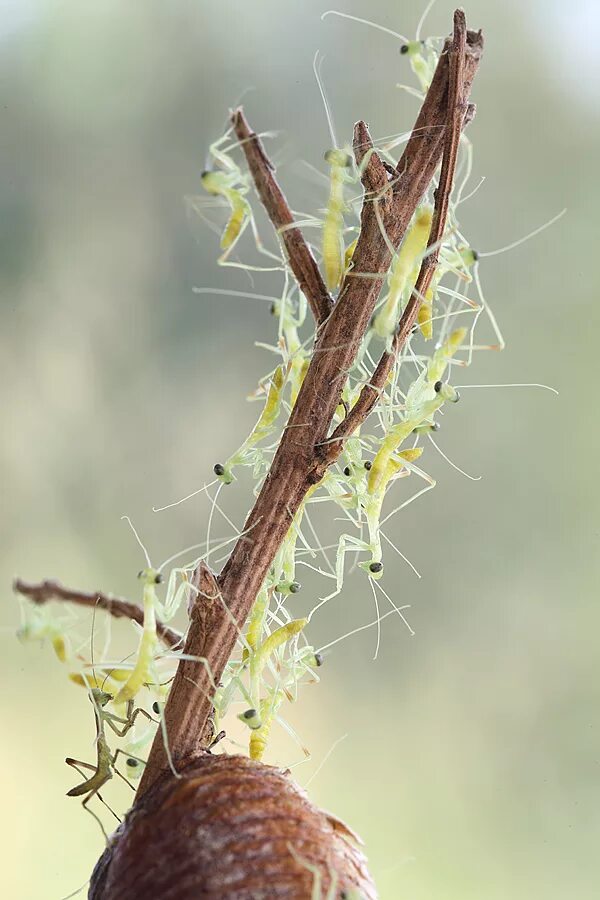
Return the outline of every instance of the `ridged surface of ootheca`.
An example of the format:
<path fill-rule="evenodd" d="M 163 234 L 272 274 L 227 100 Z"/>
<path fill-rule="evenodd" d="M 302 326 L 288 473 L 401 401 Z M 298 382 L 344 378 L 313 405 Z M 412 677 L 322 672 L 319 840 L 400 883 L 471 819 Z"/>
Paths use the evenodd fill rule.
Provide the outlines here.
<path fill-rule="evenodd" d="M 338 819 L 316 808 L 284 771 L 252 761 L 245 757 L 207 754 L 186 767 L 180 780 L 169 777 L 152 788 L 131 811 L 93 872 L 88 898 L 94 900 L 191 900 L 195 898 L 213 898 L 221 900 L 266 900 L 272 898 L 339 900 L 346 896 L 353 899 L 374 900 L 377 895 L 356 835 Z M 320 872 L 320 892 L 318 886 L 316 872 Z"/>

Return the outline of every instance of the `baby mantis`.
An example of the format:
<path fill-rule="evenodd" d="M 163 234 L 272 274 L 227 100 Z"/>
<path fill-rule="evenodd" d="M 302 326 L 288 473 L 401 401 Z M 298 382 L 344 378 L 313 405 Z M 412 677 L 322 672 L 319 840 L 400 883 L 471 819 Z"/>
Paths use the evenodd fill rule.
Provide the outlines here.
<path fill-rule="evenodd" d="M 21 625 L 17 631 L 17 638 L 23 643 L 49 640 L 56 656 L 61 662 L 65 662 L 69 655 L 69 642 L 59 620 L 54 617 L 50 608 L 46 606 L 37 606 L 21 603 Z"/>
<path fill-rule="evenodd" d="M 425 9 L 418 24 L 414 41 L 409 39 L 403 35 L 369 20 L 335 10 L 328 10 L 321 15 L 322 20 L 331 15 L 357 22 L 390 35 L 401 42 L 400 53 L 408 57 L 411 67 L 419 82 L 423 94 L 427 92 L 436 67 L 438 55 L 432 39 L 422 40 L 420 36 L 425 19 L 435 1 L 431 0 Z M 420 99 L 423 95 L 415 92 Z"/>
<path fill-rule="evenodd" d="M 432 424 L 434 415 L 446 401 L 457 402 L 459 398 L 458 392 L 449 385 L 442 383 L 441 378 L 449 362 L 459 348 L 466 334 L 466 329 L 462 328 L 454 331 L 446 343 L 435 352 L 429 364 L 409 389 L 406 399 L 406 415 L 401 421 L 390 429 L 382 442 L 373 462 L 368 478 L 368 493 L 375 494 L 386 479 L 388 471 L 387 467 L 392 456 L 404 440 L 418 428 L 425 424 Z"/>
<path fill-rule="evenodd" d="M 93 775 L 67 792 L 67 796 L 83 796 L 82 805 L 98 822 L 105 836 L 108 840 L 105 830 L 99 818 L 88 806 L 90 801 L 112 777 L 114 772 L 123 777 L 115 767 L 116 760 L 119 754 L 127 755 L 119 748 L 113 754 L 106 740 L 105 726 L 109 727 L 118 737 L 124 736 L 134 724 L 139 713 L 153 721 L 151 716 L 143 709 L 133 709 L 133 700 L 129 701 L 125 717 L 120 717 L 105 710 L 108 703 L 114 700 L 112 695 L 97 688 L 91 688 L 90 699 L 94 707 L 96 731 L 96 747 L 97 757 L 96 766 L 67 757 L 65 762 L 80 772 L 79 767 L 93 771 Z"/>
<path fill-rule="evenodd" d="M 418 209 L 404 240 L 397 253 L 390 244 L 393 256 L 387 279 L 388 293 L 383 303 L 374 317 L 372 329 L 375 334 L 385 341 L 389 348 L 393 334 L 396 328 L 402 306 L 408 301 L 418 274 L 418 266 L 426 248 L 431 226 L 433 210 L 428 205 Z M 385 240 L 389 240 L 383 229 Z"/>
<path fill-rule="evenodd" d="M 115 697 L 115 704 L 131 702 L 142 686 L 147 681 L 150 668 L 153 661 L 158 641 L 156 629 L 156 610 L 157 602 L 155 586 L 163 581 L 161 573 L 151 567 L 140 571 L 138 577 L 143 581 L 143 610 L 144 614 L 142 634 L 140 640 L 135 665 L 128 678 Z"/>
<path fill-rule="evenodd" d="M 319 53 L 314 57 L 313 68 L 324 106 L 333 146 L 324 156 L 330 168 L 329 181 L 329 195 L 322 230 L 322 253 L 326 285 L 330 291 L 335 291 L 339 287 L 346 268 L 346 253 L 343 236 L 344 230 L 344 212 L 348 209 L 344 196 L 344 185 L 355 180 L 348 174 L 353 166 L 353 156 L 347 149 L 340 149 L 337 141 L 331 113 L 320 74 Z"/>
<path fill-rule="evenodd" d="M 124 516 L 145 556 L 148 567 L 140 571 L 138 577 L 143 581 L 143 625 L 135 663 L 127 679 L 115 696 L 115 703 L 126 703 L 132 700 L 143 686 L 149 682 L 156 683 L 157 679 L 151 676 L 151 671 L 159 642 L 156 630 L 156 610 L 161 611 L 165 619 L 172 617 L 184 597 L 194 589 L 188 580 L 186 568 L 172 570 L 169 579 L 169 586 L 164 604 L 160 602 L 156 594 L 155 586 L 163 581 L 161 570 L 176 558 L 204 544 L 197 544 L 178 552 L 169 558 L 157 569 L 152 566 L 148 553 L 137 532 L 128 516 Z M 183 574 L 182 583 L 176 588 L 176 574 Z M 223 545 L 230 542 L 226 540 Z"/>
<path fill-rule="evenodd" d="M 262 458 L 262 454 L 256 450 L 256 446 L 272 433 L 279 414 L 283 388 L 286 376 L 283 366 L 279 366 L 275 371 L 268 390 L 266 401 L 260 416 L 252 431 L 241 446 L 224 464 L 218 463 L 214 465 L 214 472 L 220 482 L 224 484 L 231 484 L 234 479 L 233 471 L 235 467 L 253 465 L 258 473 Z"/>
<path fill-rule="evenodd" d="M 251 207 L 246 197 L 250 189 L 248 178 L 230 156 L 229 152 L 237 143 L 222 147 L 231 138 L 231 127 L 222 137 L 210 145 L 208 155 L 216 164 L 215 168 L 205 170 L 201 176 L 202 185 L 208 193 L 225 201 L 230 210 L 229 218 L 221 237 L 220 245 L 223 252 L 218 260 L 218 264 L 258 270 L 259 268 L 229 261 L 229 257 L 248 225 L 250 225 L 256 247 L 260 253 L 278 262 L 277 266 L 265 269 L 269 271 L 280 269 L 282 261 L 279 257 L 264 248 L 258 232 Z"/>

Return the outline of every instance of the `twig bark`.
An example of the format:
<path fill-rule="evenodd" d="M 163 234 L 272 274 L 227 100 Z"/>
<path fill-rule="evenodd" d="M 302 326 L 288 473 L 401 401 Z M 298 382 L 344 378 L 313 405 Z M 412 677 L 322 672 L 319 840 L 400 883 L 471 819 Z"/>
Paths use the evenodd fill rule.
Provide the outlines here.
<path fill-rule="evenodd" d="M 54 600 L 59 600 L 90 608 L 102 609 L 108 612 L 115 618 L 127 618 L 143 626 L 143 609 L 136 604 L 125 599 L 101 592 L 84 592 L 67 588 L 57 581 L 48 579 L 38 583 L 29 583 L 17 578 L 13 583 L 14 591 L 28 598 L 38 605 Z M 157 620 L 157 633 L 164 644 L 171 648 L 181 646 L 183 639 L 183 635 Z"/>
<path fill-rule="evenodd" d="M 218 681 L 267 573 L 297 511 L 309 488 L 320 480 L 333 458 L 328 435 L 345 383 L 369 323 L 384 278 L 392 257 L 381 230 L 381 222 L 391 244 L 397 249 L 445 151 L 446 160 L 437 200 L 438 229 L 443 220 L 453 173 L 453 156 L 465 117 L 465 106 L 483 47 L 482 33 L 467 32 L 463 12 L 455 12 L 453 39 L 447 41 L 411 137 L 395 170 L 390 171 L 374 150 L 366 124 L 360 121 L 354 129 L 354 149 L 357 165 L 370 153 L 361 177 L 365 193 L 361 217 L 361 229 L 350 274 L 345 278 L 337 301 L 325 318 L 307 286 L 307 295 L 320 326 L 308 371 L 264 484 L 228 561 L 216 580 L 205 567 L 196 574 L 203 593 L 194 606 L 186 647 L 203 660 L 180 663 L 181 676 L 176 676 L 165 710 L 171 753 L 175 763 L 197 750 L 211 713 L 212 679 Z M 273 169 L 260 145 L 239 110 L 233 113 L 232 121 L 244 148 L 260 197 L 277 230 L 281 227 L 282 196 L 273 201 Z M 138 792 L 143 794 L 167 767 L 168 762 L 161 735 L 156 736 Z M 287 246 L 292 270 L 303 242 Z M 416 318 L 420 297 L 413 297 L 410 316 Z"/>
<path fill-rule="evenodd" d="M 449 69 L 448 108 L 449 112 L 444 131 L 444 148 L 439 183 L 435 193 L 435 203 L 431 230 L 428 241 L 428 252 L 424 257 L 411 297 L 401 317 L 392 341 L 391 350 L 384 352 L 372 376 L 347 416 L 335 429 L 322 449 L 323 471 L 339 456 L 345 439 L 355 432 L 368 416 L 376 404 L 399 353 L 404 346 L 415 324 L 422 301 L 430 285 L 438 263 L 440 243 L 446 226 L 449 203 L 456 166 L 460 137 L 464 127 L 474 117 L 475 107 L 466 103 L 470 82 L 466 73 L 467 58 L 465 54 L 467 36 L 464 12 L 457 9 L 454 18 L 454 33 L 452 43 L 448 51 Z"/>
<path fill-rule="evenodd" d="M 294 217 L 285 197 L 275 177 L 275 168 L 267 156 L 260 139 L 250 127 L 241 107 L 231 114 L 231 122 L 245 154 L 248 166 L 253 178 L 256 189 L 272 223 L 279 234 L 287 251 L 289 264 L 302 292 L 306 297 L 317 325 L 321 324 L 328 316 L 333 306 L 333 300 L 327 289 L 317 264 L 307 243 L 299 227 L 293 227 Z"/>

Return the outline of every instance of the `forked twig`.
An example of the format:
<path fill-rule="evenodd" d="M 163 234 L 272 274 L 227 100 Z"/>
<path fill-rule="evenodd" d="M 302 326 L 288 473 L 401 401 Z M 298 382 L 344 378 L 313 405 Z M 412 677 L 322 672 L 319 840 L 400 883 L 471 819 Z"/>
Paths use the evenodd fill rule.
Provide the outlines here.
<path fill-rule="evenodd" d="M 252 131 L 246 119 L 242 107 L 232 112 L 231 121 L 243 151 L 257 191 L 272 223 L 285 245 L 290 267 L 302 292 L 306 297 L 317 325 L 321 324 L 328 316 L 333 306 L 333 301 L 326 287 L 318 266 L 302 233 L 298 227 L 293 227 L 294 218 L 286 199 L 275 177 L 275 168 L 267 156 L 261 141 L 257 134 Z"/>
<path fill-rule="evenodd" d="M 391 260 L 390 245 L 397 249 L 444 155 L 432 234 L 442 236 L 461 129 L 473 110 L 465 106 L 484 46 L 481 32 L 467 32 L 464 14 L 459 9 L 454 15 L 454 37 L 447 41 L 410 139 L 394 172 L 375 153 L 366 124 L 360 121 L 354 129 L 354 149 L 357 165 L 370 153 L 361 175 L 365 195 L 361 216 L 361 230 L 353 257 L 353 271 L 346 276 L 335 304 L 323 295 L 322 280 L 307 244 L 297 228 L 281 228 L 292 223 L 290 210 L 273 175 L 273 167 L 240 110 L 233 111 L 232 123 L 244 151 L 259 195 L 273 224 L 285 242 L 290 263 L 319 326 L 310 365 L 267 476 L 241 535 L 220 575 L 216 579 L 202 563 L 192 582 L 199 587 L 185 646 L 186 660 L 181 662 L 164 711 L 172 758 L 176 762 L 195 754 L 202 745 L 212 710 L 211 698 L 259 590 L 301 504 L 311 486 L 318 482 L 342 447 L 342 438 L 368 415 L 378 395 L 370 388 L 341 426 L 340 440 L 332 443 L 328 435 L 348 375 L 360 347 Z M 432 253 L 403 317 L 395 343 L 397 353 L 415 321 L 421 297 L 436 267 Z M 161 735 L 156 736 L 139 789 L 143 794 L 169 766 Z M 393 365 L 393 352 L 385 363 Z"/>
<path fill-rule="evenodd" d="M 355 432 L 363 423 L 375 406 L 398 356 L 405 344 L 416 322 L 421 303 L 430 285 L 438 263 L 440 243 L 446 226 L 449 203 L 455 173 L 460 137 L 465 124 L 472 120 L 476 108 L 465 103 L 465 51 L 467 35 L 465 18 L 463 10 L 455 10 L 453 39 L 448 53 L 449 65 L 448 114 L 444 134 L 444 148 L 439 183 L 435 193 L 435 202 L 431 230 L 428 242 L 428 250 L 423 259 L 411 297 L 401 317 L 393 338 L 391 349 L 384 352 L 369 382 L 364 386 L 356 402 L 346 417 L 335 429 L 323 449 L 323 463 L 326 468 L 339 456 L 343 446 L 343 441 Z"/>
<path fill-rule="evenodd" d="M 64 587 L 59 581 L 49 579 L 33 584 L 18 578 L 13 581 L 13 591 L 25 596 L 38 605 L 54 600 L 66 601 L 81 606 L 89 608 L 102 609 L 108 612 L 115 618 L 127 618 L 143 626 L 143 610 L 139 605 L 123 598 L 104 593 L 100 591 L 92 592 L 85 592 Z M 171 648 L 181 645 L 184 635 L 157 620 L 157 633 L 164 644 Z"/>

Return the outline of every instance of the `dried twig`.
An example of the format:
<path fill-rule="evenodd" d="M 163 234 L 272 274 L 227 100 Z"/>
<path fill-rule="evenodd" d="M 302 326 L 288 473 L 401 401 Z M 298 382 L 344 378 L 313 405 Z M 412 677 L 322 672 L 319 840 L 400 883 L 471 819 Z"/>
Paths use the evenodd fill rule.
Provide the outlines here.
<path fill-rule="evenodd" d="M 343 284 L 337 301 L 325 318 L 316 297 L 304 283 L 317 321 L 321 322 L 309 368 L 266 479 L 241 535 L 220 575 L 215 579 L 204 566 L 195 574 L 202 594 L 195 603 L 185 652 L 203 659 L 182 662 L 164 709 L 173 760 L 183 759 L 198 748 L 210 717 L 213 680 L 218 681 L 271 564 L 308 489 L 320 480 L 333 457 L 328 434 L 343 388 L 367 328 L 391 258 L 389 243 L 398 248 L 414 213 L 434 175 L 444 151 L 446 159 L 436 200 L 438 226 L 442 228 L 453 172 L 453 155 L 465 117 L 465 105 L 484 45 L 481 33 L 466 32 L 464 13 L 455 12 L 454 39 L 446 43 L 413 132 L 395 171 L 391 172 L 374 151 L 366 124 L 359 121 L 354 130 L 354 151 L 358 165 L 370 153 L 362 174 L 365 196 L 361 217 L 361 230 L 353 258 L 353 268 Z M 289 209 L 273 177 L 273 168 L 251 130 L 239 109 L 232 114 L 232 121 L 244 148 L 258 191 L 277 230 L 281 228 L 282 209 Z M 139 789 L 143 794 L 168 766 L 161 734 L 156 736 Z M 303 241 L 288 248 L 291 263 Z M 416 317 L 419 299 L 413 297 L 410 315 Z M 381 222 L 388 239 L 382 235 Z"/>
<path fill-rule="evenodd" d="M 338 425 L 322 449 L 323 463 L 325 468 L 335 461 L 342 449 L 344 440 L 352 434 L 363 423 L 374 407 L 384 387 L 398 355 L 415 325 L 422 301 L 430 285 L 438 263 L 439 247 L 446 225 L 450 195 L 452 189 L 460 138 L 463 127 L 474 117 L 475 107 L 465 102 L 470 82 L 466 73 L 465 51 L 467 36 L 464 12 L 458 9 L 454 16 L 454 33 L 452 43 L 448 51 L 449 67 L 448 106 L 449 113 L 444 132 L 444 149 L 439 184 L 435 192 L 435 204 L 431 230 L 428 242 L 429 251 L 424 257 L 412 295 L 403 313 L 395 333 L 390 351 L 384 352 L 370 380 L 364 387 L 355 404 L 343 421 Z"/>
<path fill-rule="evenodd" d="M 275 177 L 275 168 L 269 159 L 259 138 L 251 129 L 246 119 L 242 107 L 232 113 L 231 122 L 245 154 L 249 169 L 253 177 L 256 189 L 272 223 L 281 237 L 287 251 L 289 264 L 301 290 L 307 299 L 317 325 L 321 324 L 328 316 L 334 304 L 312 253 L 299 228 L 293 227 L 294 217 Z"/>
<path fill-rule="evenodd" d="M 26 582 L 17 578 L 13 583 L 14 591 L 28 598 L 38 605 L 54 600 L 66 601 L 78 605 L 86 607 L 106 610 L 115 618 L 127 618 L 143 626 L 143 611 L 140 606 L 125 599 L 98 591 L 94 592 L 84 592 L 67 588 L 57 581 L 48 579 L 35 584 Z M 157 632 L 161 640 L 168 646 L 172 648 L 181 645 L 184 636 L 157 620 Z"/>

